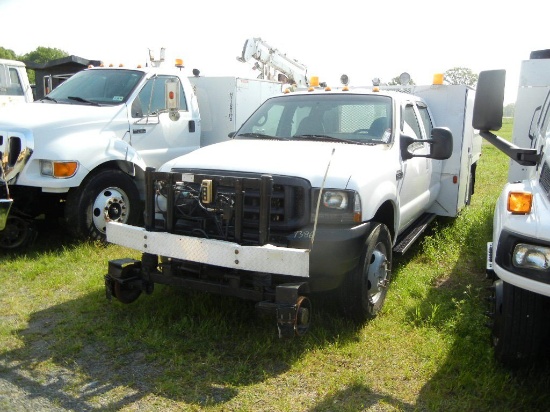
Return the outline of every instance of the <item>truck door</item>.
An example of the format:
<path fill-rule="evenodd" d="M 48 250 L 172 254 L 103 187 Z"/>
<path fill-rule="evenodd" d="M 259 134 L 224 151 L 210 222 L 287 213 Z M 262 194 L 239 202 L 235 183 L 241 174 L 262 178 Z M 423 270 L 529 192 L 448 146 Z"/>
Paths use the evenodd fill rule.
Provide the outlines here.
<path fill-rule="evenodd" d="M 424 157 L 415 157 L 405 160 L 401 159 L 401 180 L 398 187 L 400 199 L 400 203 L 401 217 L 400 226 L 404 227 L 411 223 L 425 211 L 430 200 L 430 186 L 431 182 L 432 160 Z M 413 102 L 408 102 L 403 106 L 401 126 L 402 133 L 415 139 L 423 139 L 427 130 L 431 129 L 431 122 L 425 126 L 417 104 Z M 418 142 L 413 144 L 408 148 L 412 153 L 421 154 L 429 154 L 429 148 L 426 143 Z M 423 107 L 421 112 L 430 119 L 426 107 Z"/>
<path fill-rule="evenodd" d="M 200 130 L 194 131 L 193 115 L 189 108 L 187 97 L 177 76 L 160 75 L 150 78 L 129 107 L 130 113 L 130 143 L 140 154 L 148 166 L 157 168 L 167 161 L 197 149 L 200 144 Z M 179 113 L 179 118 L 171 117 L 166 106 L 166 94 L 165 89 L 167 81 L 178 81 L 180 94 Z"/>

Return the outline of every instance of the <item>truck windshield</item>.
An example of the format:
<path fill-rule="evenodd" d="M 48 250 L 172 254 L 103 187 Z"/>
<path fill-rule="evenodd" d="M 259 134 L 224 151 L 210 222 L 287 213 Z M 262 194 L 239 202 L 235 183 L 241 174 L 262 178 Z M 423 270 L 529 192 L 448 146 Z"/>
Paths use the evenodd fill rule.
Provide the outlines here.
<path fill-rule="evenodd" d="M 142 71 L 111 69 L 95 69 L 91 70 L 85 70 L 77 73 L 60 85 L 47 95 L 47 100 L 60 103 L 106 105 L 117 105 L 126 102 L 130 94 L 144 75 Z"/>
<path fill-rule="evenodd" d="M 343 94 L 320 95 L 316 94 L 280 96 L 268 99 L 242 126 L 234 137 L 252 139 L 257 138 L 266 139 L 270 137 L 274 139 L 339 141 L 353 143 L 387 143 L 391 140 L 392 110 L 392 102 L 390 97 L 381 95 Z"/>

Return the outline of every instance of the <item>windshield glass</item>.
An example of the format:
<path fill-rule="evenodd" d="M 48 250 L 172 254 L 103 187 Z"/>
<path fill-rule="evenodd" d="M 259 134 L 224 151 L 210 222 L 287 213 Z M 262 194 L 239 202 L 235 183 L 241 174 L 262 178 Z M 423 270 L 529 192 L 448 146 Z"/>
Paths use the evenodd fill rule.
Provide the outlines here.
<path fill-rule="evenodd" d="M 391 138 L 392 112 L 391 98 L 383 95 L 367 95 L 343 94 L 323 95 L 312 94 L 304 95 L 290 95 L 268 99 L 243 125 L 237 133 L 236 138 L 244 138 L 306 140 L 319 140 L 342 141 L 352 143 L 388 143 Z"/>
<path fill-rule="evenodd" d="M 127 101 L 128 97 L 144 75 L 142 71 L 109 69 L 95 69 L 81 71 L 72 76 L 47 95 L 49 101 L 76 104 L 88 104 L 117 105 Z"/>

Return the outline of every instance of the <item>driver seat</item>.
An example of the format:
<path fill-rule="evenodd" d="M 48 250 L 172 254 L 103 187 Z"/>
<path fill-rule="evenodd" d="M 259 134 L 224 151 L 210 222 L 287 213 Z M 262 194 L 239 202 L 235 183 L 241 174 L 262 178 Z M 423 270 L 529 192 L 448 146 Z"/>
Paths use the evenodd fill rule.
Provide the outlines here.
<path fill-rule="evenodd" d="M 317 135 L 325 133 L 323 124 L 317 119 L 312 116 L 308 116 L 301 120 L 301 121 L 294 136 L 305 135 Z"/>
<path fill-rule="evenodd" d="M 388 122 L 388 118 L 386 117 L 379 117 L 374 120 L 371 125 L 369 129 L 369 135 L 381 138 L 383 135 L 386 129 L 389 127 Z"/>

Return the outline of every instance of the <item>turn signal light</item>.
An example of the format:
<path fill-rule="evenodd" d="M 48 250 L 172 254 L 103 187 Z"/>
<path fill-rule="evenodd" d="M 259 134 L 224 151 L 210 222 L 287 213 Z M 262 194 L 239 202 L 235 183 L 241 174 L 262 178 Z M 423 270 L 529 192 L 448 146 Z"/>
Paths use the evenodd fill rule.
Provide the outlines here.
<path fill-rule="evenodd" d="M 78 167 L 78 162 L 74 161 L 60 161 L 40 160 L 40 171 L 42 175 L 57 178 L 69 178 L 75 175 L 77 171 Z"/>
<path fill-rule="evenodd" d="M 75 175 L 77 169 L 78 163 L 76 162 L 53 162 L 53 173 L 54 177 L 65 178 L 71 177 Z"/>
<path fill-rule="evenodd" d="M 508 192 L 507 210 L 514 214 L 526 214 L 530 213 L 532 206 L 532 193 L 528 192 Z"/>

